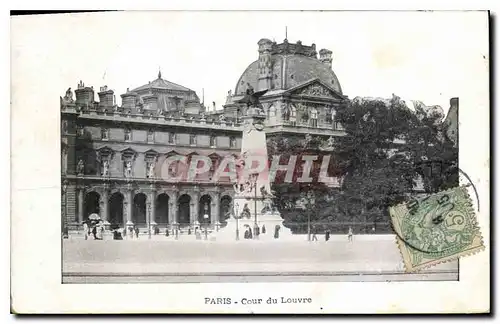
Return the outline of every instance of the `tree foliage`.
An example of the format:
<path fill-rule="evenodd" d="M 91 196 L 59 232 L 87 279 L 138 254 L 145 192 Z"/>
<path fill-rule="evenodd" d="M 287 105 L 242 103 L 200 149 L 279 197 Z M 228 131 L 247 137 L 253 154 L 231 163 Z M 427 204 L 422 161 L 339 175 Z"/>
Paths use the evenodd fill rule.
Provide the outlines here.
<path fill-rule="evenodd" d="M 418 106 L 412 111 L 397 96 L 390 100 L 353 100 L 338 108 L 334 121 L 344 126 L 345 136 L 336 137 L 333 152 L 323 152 L 320 148 L 325 139 L 313 137 L 304 146 L 304 137 L 291 137 L 280 135 L 268 139 L 268 152 L 271 159 L 275 155 L 280 155 L 280 164 L 286 164 L 291 155 L 298 155 L 298 166 L 303 155 L 315 155 L 334 154 L 328 174 L 342 177 L 342 188 L 329 187 L 318 181 L 319 164 L 315 164 L 312 173 L 313 181 L 309 183 L 302 183 L 295 181 L 303 170 L 298 167 L 291 183 L 282 182 L 284 174 L 277 176 L 272 188 L 276 195 L 275 204 L 288 223 L 305 223 L 310 216 L 312 222 L 362 224 L 357 228 L 357 232 L 370 231 L 373 226 L 380 227 L 381 223 L 388 225 L 388 207 L 405 201 L 414 191 L 416 178 L 422 178 L 427 192 L 434 192 L 458 185 L 458 150 L 444 134 L 441 121 L 442 115 L 428 112 Z M 302 199 L 302 208 L 297 207 Z"/>
<path fill-rule="evenodd" d="M 344 179 L 342 189 L 342 200 L 345 219 L 356 218 L 375 225 L 380 221 L 388 222 L 388 207 L 403 202 L 413 193 L 417 178 L 423 177 L 426 191 L 434 192 L 456 185 L 458 178 L 458 151 L 444 135 L 441 126 L 441 114 L 429 114 L 417 107 L 416 111 L 410 110 L 404 102 L 396 97 L 389 101 L 375 100 L 354 100 L 337 111 L 336 121 L 344 125 L 346 135 L 336 142 L 335 149 Z M 435 164 L 446 166 L 442 168 L 436 168 Z"/>

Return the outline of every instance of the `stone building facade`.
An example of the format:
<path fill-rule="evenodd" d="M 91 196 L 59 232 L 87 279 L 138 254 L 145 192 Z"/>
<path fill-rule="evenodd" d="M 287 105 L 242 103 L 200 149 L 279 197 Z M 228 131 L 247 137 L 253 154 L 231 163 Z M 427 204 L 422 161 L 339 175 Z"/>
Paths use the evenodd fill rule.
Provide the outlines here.
<path fill-rule="evenodd" d="M 162 176 L 164 160 L 170 156 L 179 154 L 189 157 L 196 155 L 209 156 L 215 166 L 227 155 L 238 155 L 241 147 L 242 127 L 240 123 L 246 107 L 238 102 L 250 87 L 256 90 L 268 90 L 261 100 L 266 117 L 265 130 L 268 135 L 283 134 L 290 136 L 320 136 L 327 140 L 344 134 L 341 127 L 334 123 L 335 109 L 347 100 L 332 69 L 332 52 L 322 48 L 317 54 L 315 45 L 307 46 L 299 42 L 292 44 L 285 39 L 281 45 L 264 38 L 258 42 L 258 58 L 243 72 L 236 85 L 234 93 L 229 91 L 224 109 L 214 112 L 207 112 L 196 93 L 188 88 L 163 79 L 160 72 L 155 80 L 121 95 L 123 105 L 117 106 L 114 91 L 105 86 L 100 88 L 98 103 L 94 98 L 95 90 L 80 81 L 74 93 L 69 89 L 61 100 L 61 143 L 62 205 L 63 225 L 73 229 L 93 213 L 97 213 L 107 222 L 121 226 L 126 224 L 146 227 L 149 222 L 161 226 L 195 226 L 203 222 L 213 228 L 224 225 L 234 194 L 230 179 L 221 179 L 216 183 L 210 179 L 214 169 L 192 181 L 169 181 Z"/>

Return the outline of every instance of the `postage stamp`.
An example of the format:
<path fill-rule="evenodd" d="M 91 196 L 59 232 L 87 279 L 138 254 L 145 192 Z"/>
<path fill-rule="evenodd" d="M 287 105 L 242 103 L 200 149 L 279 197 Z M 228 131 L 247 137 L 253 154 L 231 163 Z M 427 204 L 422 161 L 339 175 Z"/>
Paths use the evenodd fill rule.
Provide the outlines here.
<path fill-rule="evenodd" d="M 418 199 L 414 199 L 407 203 L 390 208 L 390 213 L 398 245 L 404 261 L 406 272 L 413 272 L 480 251 L 484 248 L 482 239 L 470 197 L 465 186 L 462 186 Z"/>

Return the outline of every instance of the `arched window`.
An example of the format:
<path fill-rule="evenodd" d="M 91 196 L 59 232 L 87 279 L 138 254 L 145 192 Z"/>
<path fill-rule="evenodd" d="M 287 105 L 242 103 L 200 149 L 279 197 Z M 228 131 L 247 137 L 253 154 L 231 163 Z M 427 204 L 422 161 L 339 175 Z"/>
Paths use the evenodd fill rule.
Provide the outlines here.
<path fill-rule="evenodd" d="M 312 108 L 310 114 L 310 119 L 312 128 L 313 127 L 317 127 L 318 125 L 318 113 L 316 109 L 317 108 Z"/>
<path fill-rule="evenodd" d="M 269 115 L 270 119 L 271 117 L 275 117 L 276 115 L 276 107 L 275 109 L 274 105 L 271 105 L 270 109 L 269 107 Z"/>
<path fill-rule="evenodd" d="M 296 105 L 290 105 L 290 112 L 289 121 L 292 126 L 294 126 L 296 125 L 297 109 L 295 106 Z"/>

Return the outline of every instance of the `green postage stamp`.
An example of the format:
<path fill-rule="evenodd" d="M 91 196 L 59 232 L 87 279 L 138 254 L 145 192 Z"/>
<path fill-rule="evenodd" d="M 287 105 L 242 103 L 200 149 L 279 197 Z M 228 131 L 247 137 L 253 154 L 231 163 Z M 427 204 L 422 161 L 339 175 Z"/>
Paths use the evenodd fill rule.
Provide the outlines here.
<path fill-rule="evenodd" d="M 403 257 L 406 272 L 412 272 L 480 251 L 484 248 L 480 232 L 470 197 L 465 187 L 457 187 L 446 191 L 420 198 L 415 198 L 409 202 L 390 208 L 390 213 L 394 229 L 396 233 L 398 245 Z"/>

